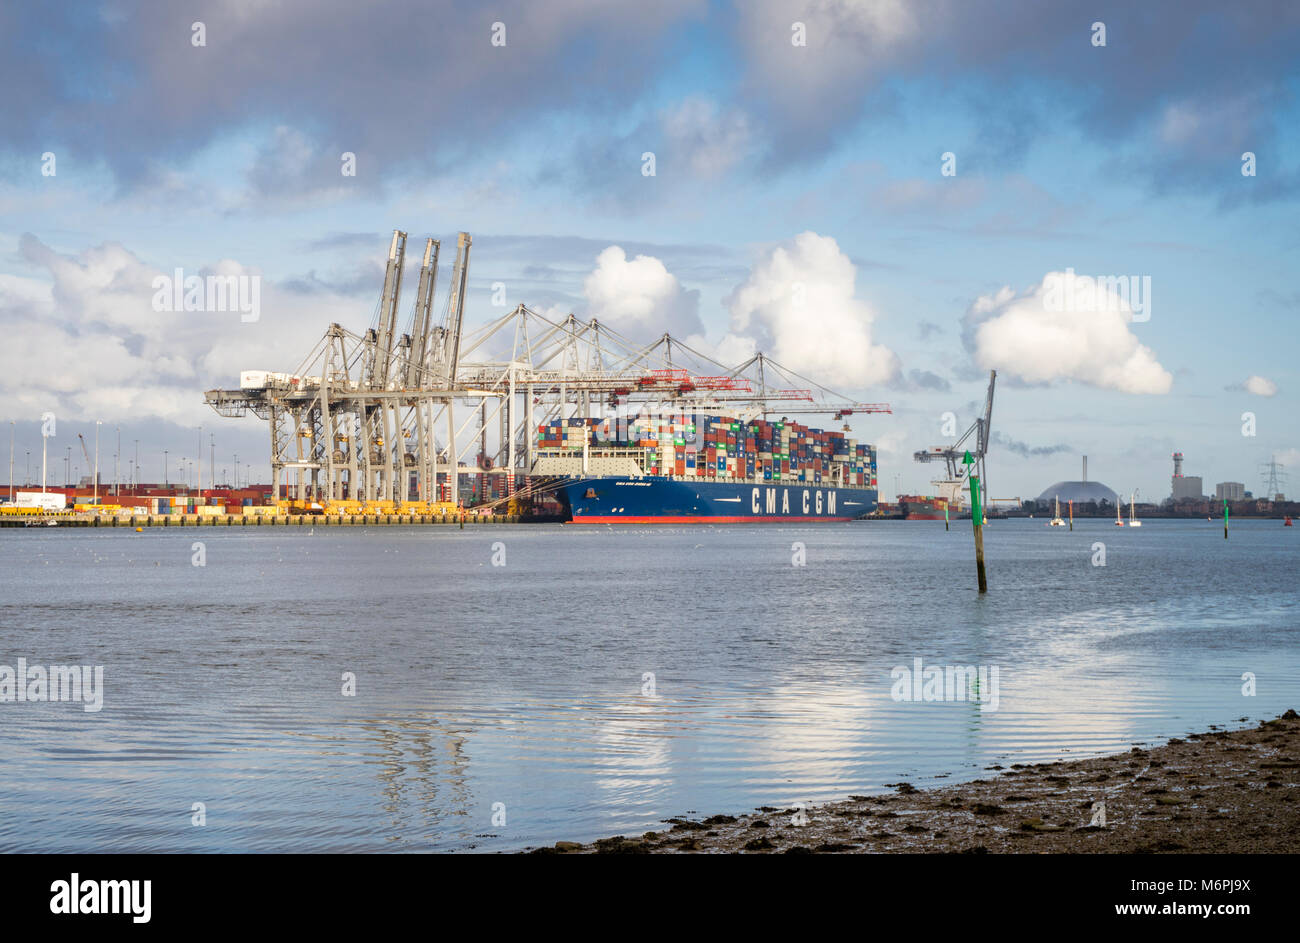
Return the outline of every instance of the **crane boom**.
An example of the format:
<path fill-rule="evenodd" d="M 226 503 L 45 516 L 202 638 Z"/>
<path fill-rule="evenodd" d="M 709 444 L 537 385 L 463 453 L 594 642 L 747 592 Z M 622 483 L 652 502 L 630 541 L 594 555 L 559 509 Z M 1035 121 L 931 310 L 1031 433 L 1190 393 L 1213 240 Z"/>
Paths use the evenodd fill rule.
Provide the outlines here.
<path fill-rule="evenodd" d="M 944 462 L 948 478 L 933 483 L 946 485 L 953 493 L 944 495 L 951 500 L 960 495 L 960 488 L 966 476 L 974 472 L 980 479 L 982 492 L 987 496 L 987 478 L 985 468 L 985 457 L 991 437 L 991 417 L 996 377 L 996 371 L 991 369 L 989 383 L 983 412 L 965 432 L 950 446 L 937 446 L 914 453 L 914 461 L 919 463 Z M 975 462 L 967 466 L 962 462 L 968 450 Z M 968 446 L 967 441 L 974 435 L 973 447 Z"/>
<path fill-rule="evenodd" d="M 407 365 L 406 384 L 407 388 L 415 388 L 423 382 L 429 348 L 430 335 L 433 330 L 432 317 L 432 306 L 435 295 L 440 244 L 438 240 L 428 238 L 426 245 L 419 278 L 411 332 L 412 344 Z"/>
<path fill-rule="evenodd" d="M 449 302 L 447 334 L 444 342 L 449 345 L 445 362 L 450 384 L 456 382 L 460 352 L 467 276 L 472 239 L 469 233 L 461 231 L 458 235 L 457 253 Z"/>
<path fill-rule="evenodd" d="M 380 306 L 371 380 L 372 385 L 381 388 L 386 387 L 395 342 L 396 318 L 399 304 L 405 249 L 407 234 L 399 230 L 394 230 L 387 263 L 383 293 Z"/>

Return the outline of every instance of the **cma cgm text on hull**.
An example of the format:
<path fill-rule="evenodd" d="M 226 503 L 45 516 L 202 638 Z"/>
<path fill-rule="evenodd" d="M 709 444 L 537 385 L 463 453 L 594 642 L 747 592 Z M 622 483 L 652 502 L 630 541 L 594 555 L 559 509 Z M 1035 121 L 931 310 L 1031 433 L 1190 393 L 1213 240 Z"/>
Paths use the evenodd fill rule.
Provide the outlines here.
<path fill-rule="evenodd" d="M 779 483 L 695 481 L 657 476 L 637 477 L 577 478 L 562 485 L 558 494 L 568 516 L 576 523 L 717 523 L 847 521 L 872 513 L 877 505 L 876 489 Z"/>

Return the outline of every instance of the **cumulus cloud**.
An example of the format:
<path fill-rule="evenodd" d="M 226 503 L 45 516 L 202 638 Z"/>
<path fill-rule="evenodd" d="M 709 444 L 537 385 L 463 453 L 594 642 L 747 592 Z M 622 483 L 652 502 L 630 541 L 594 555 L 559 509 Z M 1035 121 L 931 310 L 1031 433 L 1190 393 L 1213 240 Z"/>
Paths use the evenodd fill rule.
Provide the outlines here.
<path fill-rule="evenodd" d="M 527 0 L 500 0 L 489 12 L 470 0 L 373 0 L 320 0 L 307 8 L 295 3 L 218 0 L 202 4 L 105 4 L 98 15 L 50 4 L 44 9 L 8 4 L 0 18 L 0 77 L 7 88 L 22 84 L 26 93 L 6 112 L 5 143 L 21 154 L 53 143 L 102 161 L 120 181 L 136 184 L 161 168 L 184 162 L 226 135 L 247 135 L 291 121 L 295 130 L 278 132 L 252 174 L 256 191 L 283 183 L 300 190 L 294 172 L 306 172 L 302 183 L 314 189 L 326 180 L 330 156 L 336 182 L 340 150 L 358 154 L 358 188 L 405 171 L 420 176 L 499 146 L 503 129 L 540 128 L 558 113 L 603 118 L 624 113 L 658 74 L 683 27 L 703 12 L 704 0 L 662 0 L 654 5 L 562 0 L 541 5 Z M 207 23 L 207 47 L 195 50 L 189 25 L 198 18 Z M 490 45 L 494 20 L 507 25 L 506 46 Z M 282 171 L 275 164 L 280 155 L 303 161 Z M 59 67 L 59 62 L 79 62 L 75 73 Z"/>
<path fill-rule="evenodd" d="M 780 0 L 757 0 L 738 5 L 738 27 L 742 48 L 746 51 L 747 91 L 756 98 L 755 104 L 773 115 L 772 128 L 782 131 L 778 146 L 783 150 L 805 153 L 821 149 L 844 122 L 844 116 L 856 114 L 876 82 L 878 70 L 896 62 L 921 29 L 918 19 L 903 0 Z M 802 23 L 805 46 L 794 46 L 793 23 Z"/>
<path fill-rule="evenodd" d="M 1157 360 L 1152 350 L 1139 342 L 1130 327 L 1134 313 L 1127 300 L 1103 281 L 1071 272 L 1051 272 L 1037 285 L 1019 295 L 1007 285 L 995 293 L 979 297 L 967 312 L 963 325 L 963 340 L 977 368 L 997 370 L 1030 384 L 1045 384 L 1060 379 L 1076 381 L 1100 388 L 1130 393 L 1165 394 L 1172 387 L 1172 376 Z M 1061 297 L 1076 300 L 1071 305 L 1055 303 Z"/>
<path fill-rule="evenodd" d="M 662 116 L 662 126 L 669 159 L 686 166 L 695 175 L 708 178 L 717 177 L 741 160 L 751 148 L 751 130 L 748 118 L 743 112 L 732 109 L 720 114 L 716 103 L 701 98 L 688 98 Z"/>
<path fill-rule="evenodd" d="M 1278 392 L 1276 383 L 1264 377 L 1257 375 L 1252 375 L 1243 382 L 1231 384 L 1225 387 L 1225 390 L 1235 392 L 1245 392 L 1264 397 L 1272 397 Z"/>
<path fill-rule="evenodd" d="M 324 147 L 298 129 L 282 125 L 275 128 L 270 139 L 260 150 L 246 173 L 249 189 L 246 199 L 252 204 L 263 204 L 267 201 L 286 202 L 311 200 L 320 201 L 342 196 L 362 186 L 376 186 L 381 179 L 380 175 L 360 172 L 353 176 L 342 176 L 341 153 L 347 149 L 337 146 Z"/>
<path fill-rule="evenodd" d="M 759 348 L 755 338 L 728 333 L 719 341 L 715 342 L 703 336 L 687 337 L 687 344 L 693 348 L 700 351 L 720 363 L 732 367 L 738 366 L 754 357 Z"/>
<path fill-rule="evenodd" d="M 654 339 L 666 332 L 680 338 L 703 332 L 698 313 L 698 291 L 684 289 L 659 258 L 640 254 L 629 260 L 623 247 L 610 246 L 600 253 L 596 260 L 596 268 L 584 280 L 584 291 L 588 304 L 588 315 L 631 337 L 644 340 Z"/>
<path fill-rule="evenodd" d="M 292 370 L 329 321 L 355 322 L 369 311 L 353 299 L 319 293 L 309 298 L 260 281 L 260 319 L 243 323 L 240 311 L 157 311 L 154 278 L 175 274 L 151 265 L 121 244 L 107 243 L 69 254 L 58 252 L 29 233 L 20 238 L 20 254 L 33 274 L 0 278 L 0 328 L 7 340 L 0 348 L 0 406 L 11 415 L 34 417 L 51 409 L 62 419 L 138 420 L 151 417 L 192 425 L 214 416 L 203 403 L 202 390 L 237 384 L 239 370 L 260 368 Z M 257 271 L 227 258 L 193 270 L 184 269 L 184 275 L 260 276 Z"/>
<path fill-rule="evenodd" d="M 1285 450 L 1275 452 L 1271 456 L 1271 460 L 1275 461 L 1281 466 L 1292 469 L 1300 468 L 1300 449 L 1294 448 L 1290 448 Z"/>
<path fill-rule="evenodd" d="M 779 161 L 815 160 L 865 122 L 889 123 L 901 105 L 900 86 L 960 92 L 981 115 L 981 131 L 962 150 L 967 168 L 982 165 L 1003 169 L 1064 121 L 1106 142 L 1133 139 L 1139 146 L 1116 162 L 1116 169 L 1137 173 L 1157 188 L 1197 186 L 1257 198 L 1264 188 L 1242 189 L 1220 172 L 1223 153 L 1274 153 L 1289 92 L 1300 13 L 1294 4 L 1276 4 L 1266 17 L 1253 15 L 1248 6 L 1227 9 L 1208 0 L 1150 0 L 1136 18 L 1122 1 L 1100 0 L 1084 24 L 1073 5 L 1010 0 L 994 5 L 943 0 L 751 0 L 736 6 L 745 106 L 772 142 L 772 156 Z M 1142 49 L 1143 55 L 1115 56 L 1101 70 L 1087 30 L 1094 19 L 1109 24 L 1111 48 Z M 1260 179 L 1275 196 L 1295 196 L 1295 174 L 1272 174 L 1286 180 Z M 806 47 L 791 44 L 793 22 L 805 25 Z M 1172 67 L 1178 63 L 1197 63 L 1194 69 Z M 1044 86 L 1053 89 L 1050 101 L 1043 99 Z"/>
<path fill-rule="evenodd" d="M 771 250 L 752 268 L 747 279 L 725 299 L 731 314 L 731 334 L 738 338 L 751 338 L 756 346 L 787 367 L 825 383 L 856 389 L 892 380 L 899 372 L 898 357 L 889 349 L 872 341 L 874 310 L 855 295 L 856 268 L 834 239 L 809 231 L 798 235 L 794 240 Z M 724 338 L 722 344 L 734 346 L 741 342 Z"/>

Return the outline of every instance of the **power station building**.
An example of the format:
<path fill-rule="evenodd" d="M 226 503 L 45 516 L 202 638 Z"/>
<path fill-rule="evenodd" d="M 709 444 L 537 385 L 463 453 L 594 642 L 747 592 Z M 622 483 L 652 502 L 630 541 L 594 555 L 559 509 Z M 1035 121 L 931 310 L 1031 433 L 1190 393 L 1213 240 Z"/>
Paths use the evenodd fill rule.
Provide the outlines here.
<path fill-rule="evenodd" d="M 1205 499 L 1203 488 L 1203 479 L 1199 476 L 1183 476 L 1182 471 L 1183 453 L 1175 452 L 1172 456 L 1174 464 L 1174 469 L 1171 481 L 1171 497 L 1174 502 L 1182 500 L 1193 500 L 1200 501 Z"/>

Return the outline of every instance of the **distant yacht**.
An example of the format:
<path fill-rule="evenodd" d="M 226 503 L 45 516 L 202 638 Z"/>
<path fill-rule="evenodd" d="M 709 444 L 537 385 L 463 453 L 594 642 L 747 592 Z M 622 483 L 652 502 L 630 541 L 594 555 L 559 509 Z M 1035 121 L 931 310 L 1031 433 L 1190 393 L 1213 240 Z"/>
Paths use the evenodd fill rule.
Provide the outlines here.
<path fill-rule="evenodd" d="M 1049 522 L 1048 526 L 1066 526 L 1066 522 L 1061 518 L 1059 510 L 1059 495 L 1056 499 L 1055 508 L 1055 517 Z"/>
<path fill-rule="evenodd" d="M 1142 522 L 1135 520 L 1135 499 L 1136 491 L 1131 493 L 1130 502 L 1130 512 L 1129 527 L 1142 527 Z"/>

